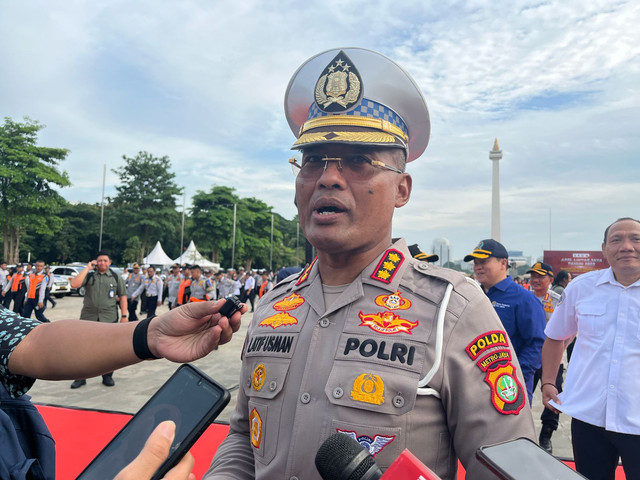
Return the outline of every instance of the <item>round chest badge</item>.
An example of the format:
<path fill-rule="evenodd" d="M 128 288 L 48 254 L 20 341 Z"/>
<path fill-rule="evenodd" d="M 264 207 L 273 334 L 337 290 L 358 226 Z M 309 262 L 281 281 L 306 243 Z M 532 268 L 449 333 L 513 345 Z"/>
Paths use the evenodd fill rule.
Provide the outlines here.
<path fill-rule="evenodd" d="M 257 391 L 261 390 L 264 384 L 266 376 L 266 367 L 262 364 L 258 364 L 254 370 L 252 377 L 252 384 L 253 388 Z"/>

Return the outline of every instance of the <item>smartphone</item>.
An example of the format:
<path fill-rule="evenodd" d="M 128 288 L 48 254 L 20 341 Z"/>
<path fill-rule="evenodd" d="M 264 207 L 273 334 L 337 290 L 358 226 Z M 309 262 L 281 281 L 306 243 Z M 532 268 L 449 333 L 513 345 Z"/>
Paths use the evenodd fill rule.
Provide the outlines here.
<path fill-rule="evenodd" d="M 148 437 L 160 422 L 171 419 L 176 425 L 176 435 L 171 447 L 169 456 L 154 475 L 151 480 L 162 478 L 184 455 L 230 401 L 230 392 L 197 368 L 188 364 L 183 364 L 175 372 L 117 434 L 83 471 L 77 478 L 84 480 L 102 480 L 114 477 L 140 453 Z"/>
<path fill-rule="evenodd" d="M 527 438 L 518 438 L 518 439 L 494 445 L 480 447 L 476 453 L 476 457 L 502 480 L 538 480 L 542 479 L 569 480 L 585 479 L 585 477 L 579 474 L 556 458 L 549 454 L 534 442 Z"/>

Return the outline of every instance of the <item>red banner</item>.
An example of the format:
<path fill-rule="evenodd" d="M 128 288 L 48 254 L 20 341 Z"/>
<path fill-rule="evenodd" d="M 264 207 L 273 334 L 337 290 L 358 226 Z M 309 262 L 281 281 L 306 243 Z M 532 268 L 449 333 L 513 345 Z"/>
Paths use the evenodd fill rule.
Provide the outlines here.
<path fill-rule="evenodd" d="M 561 270 L 566 270 L 571 273 L 573 277 L 594 270 L 608 268 L 609 266 L 601 251 L 544 251 L 544 262 L 552 266 L 553 270 L 556 274 Z"/>

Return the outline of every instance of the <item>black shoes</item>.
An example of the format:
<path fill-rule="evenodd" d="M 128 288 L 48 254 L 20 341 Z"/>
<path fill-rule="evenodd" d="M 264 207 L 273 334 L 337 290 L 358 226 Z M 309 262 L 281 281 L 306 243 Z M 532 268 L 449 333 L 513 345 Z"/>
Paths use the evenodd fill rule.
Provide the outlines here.
<path fill-rule="evenodd" d="M 72 389 L 76 389 L 81 387 L 82 386 L 86 385 L 86 380 L 82 379 L 83 380 L 77 380 L 73 381 L 70 387 Z"/>
<path fill-rule="evenodd" d="M 115 383 L 112 377 L 108 376 L 110 377 L 103 377 L 102 383 L 106 386 L 109 387 L 111 387 L 115 385 Z"/>
<path fill-rule="evenodd" d="M 547 426 L 543 426 L 540 433 L 539 440 L 539 446 L 544 449 L 547 453 L 552 454 L 553 450 L 552 451 L 552 446 L 551 437 L 553 433 L 553 429 Z"/>

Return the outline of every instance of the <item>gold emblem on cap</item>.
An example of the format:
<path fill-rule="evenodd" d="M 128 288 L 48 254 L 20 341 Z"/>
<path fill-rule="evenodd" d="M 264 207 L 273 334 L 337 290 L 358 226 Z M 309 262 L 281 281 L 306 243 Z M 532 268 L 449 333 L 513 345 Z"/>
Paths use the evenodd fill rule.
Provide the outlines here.
<path fill-rule="evenodd" d="M 343 51 L 340 51 L 322 73 L 315 86 L 315 99 L 320 109 L 326 112 L 340 112 L 348 109 L 357 103 L 360 98 L 361 88 L 361 80 L 358 72 L 351 61 Z"/>
<path fill-rule="evenodd" d="M 381 378 L 377 375 L 364 373 L 358 376 L 354 382 L 351 397 L 356 401 L 379 405 L 384 403 L 384 384 Z"/>

